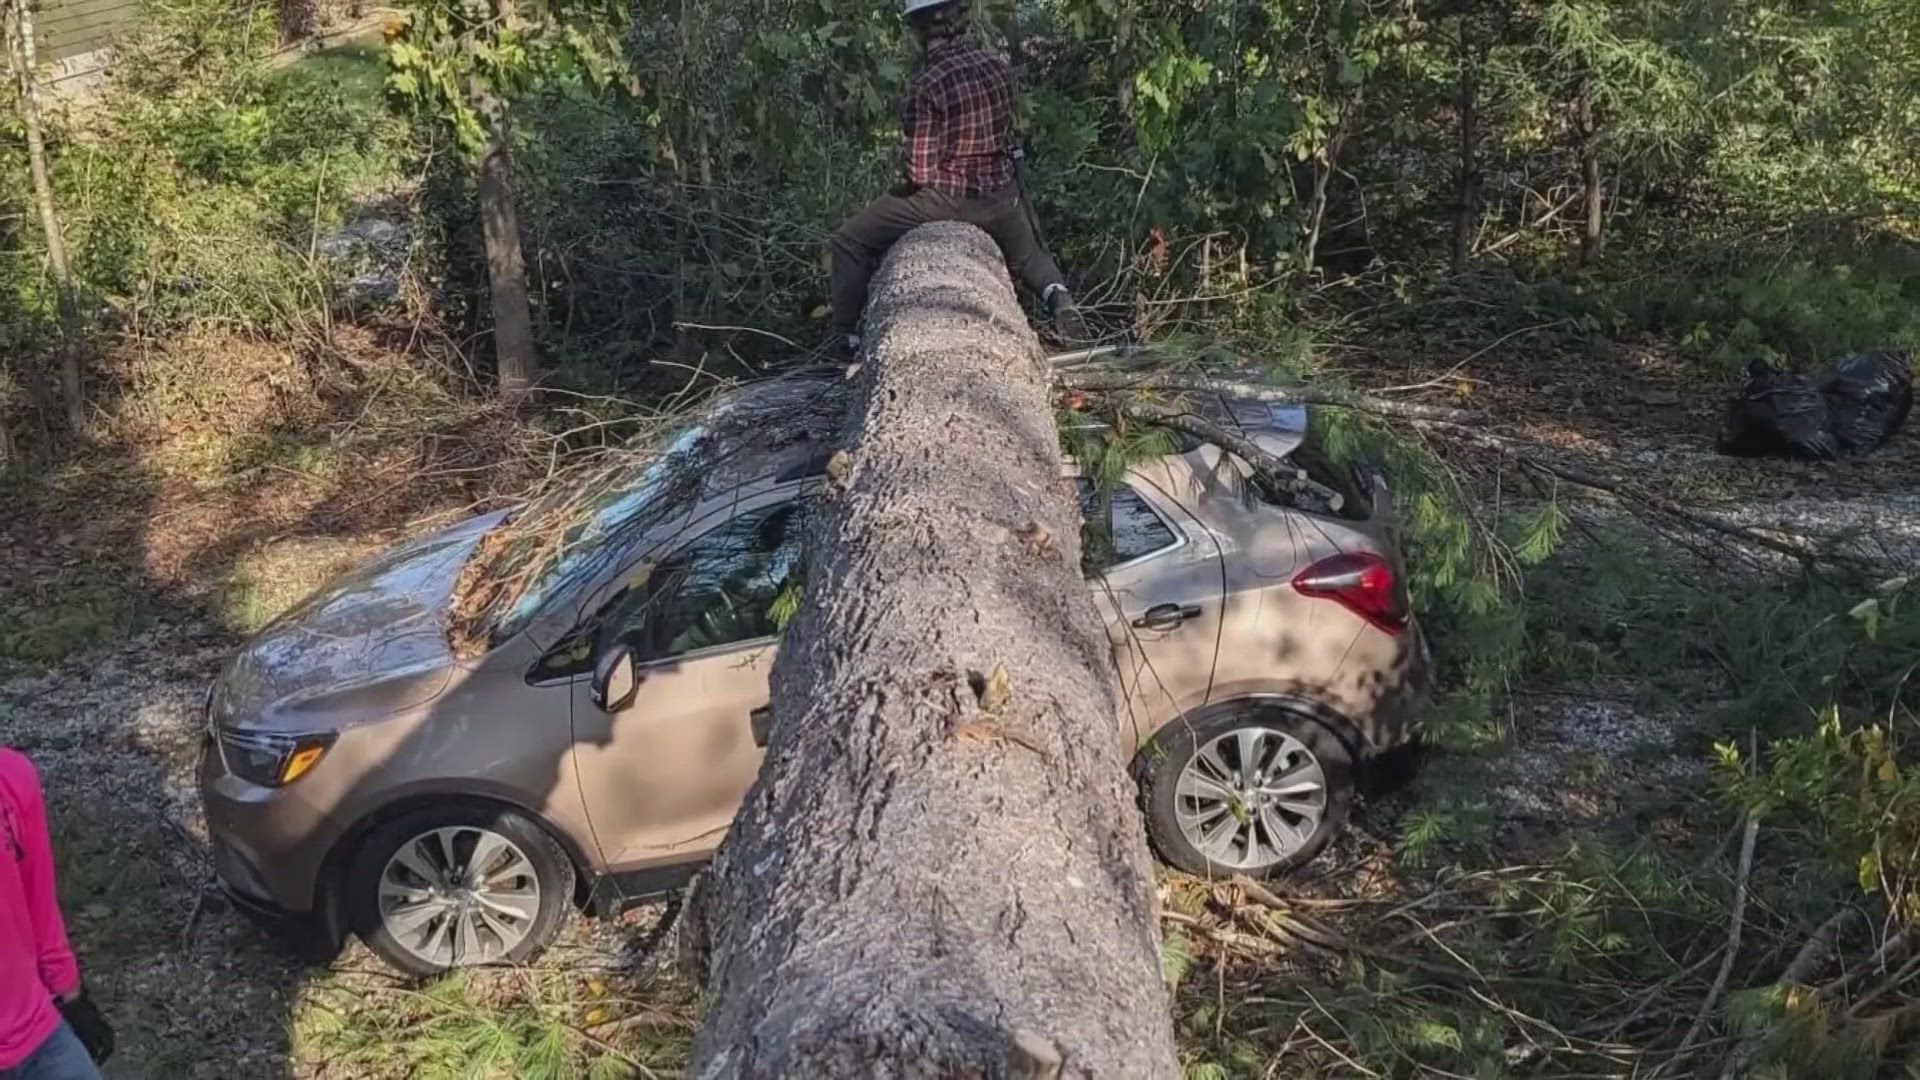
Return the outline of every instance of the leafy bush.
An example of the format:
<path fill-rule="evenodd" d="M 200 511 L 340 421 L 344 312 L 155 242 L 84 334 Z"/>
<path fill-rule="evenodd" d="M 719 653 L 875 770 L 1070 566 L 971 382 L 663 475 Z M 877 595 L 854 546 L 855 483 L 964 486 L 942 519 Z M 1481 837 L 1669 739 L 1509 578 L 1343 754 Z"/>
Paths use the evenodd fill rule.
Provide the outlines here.
<path fill-rule="evenodd" d="M 1920 275 L 1895 256 L 1861 262 L 1798 260 L 1756 271 L 1736 272 L 1723 276 L 1665 276 L 1629 286 L 1621 302 L 1633 325 L 1673 335 L 1688 352 L 1725 367 L 1736 368 L 1755 358 L 1813 363 L 1852 351 L 1879 348 L 1920 348 Z"/>
<path fill-rule="evenodd" d="M 313 326 L 329 301 L 309 258 L 316 233 L 334 226 L 360 195 L 397 181 L 403 130 L 378 107 L 378 83 L 365 78 L 378 56 L 360 46 L 284 66 L 270 63 L 258 45 L 271 39 L 272 10 L 256 6 L 246 18 L 208 0 L 156 9 L 141 37 L 124 45 L 117 78 L 97 103 L 71 113 L 54 135 L 56 192 L 83 291 L 110 306 L 122 324 L 150 331 L 199 320 L 284 334 Z M 0 294 L 11 292 L 29 307 L 48 307 L 37 276 L 23 276 L 28 267 L 0 262 Z"/>

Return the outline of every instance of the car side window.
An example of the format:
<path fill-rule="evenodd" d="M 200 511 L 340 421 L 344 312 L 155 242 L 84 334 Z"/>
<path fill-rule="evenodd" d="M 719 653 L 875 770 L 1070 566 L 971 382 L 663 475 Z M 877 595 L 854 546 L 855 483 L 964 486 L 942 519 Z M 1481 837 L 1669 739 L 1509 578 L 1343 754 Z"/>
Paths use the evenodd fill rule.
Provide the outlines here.
<path fill-rule="evenodd" d="M 647 663 L 692 652 L 778 635 L 797 601 L 804 514 L 802 501 L 742 513 L 661 561 L 607 604 L 606 616 L 599 621 L 602 647 L 618 640 L 633 648 L 636 662 Z"/>
<path fill-rule="evenodd" d="M 531 675 L 537 680 L 571 677 L 590 670 L 595 656 L 618 641 L 632 647 L 636 663 L 654 662 L 696 651 L 777 636 L 798 604 L 806 502 L 796 501 L 742 513 L 652 565 L 640 565 L 629 576 L 629 582 L 576 631 L 549 653 Z"/>
<path fill-rule="evenodd" d="M 1178 538 L 1169 524 L 1128 484 L 1121 482 L 1104 489 L 1086 477 L 1078 477 L 1076 484 L 1082 515 L 1082 569 L 1089 574 L 1103 571 L 1117 565 L 1154 554 L 1177 544 Z"/>

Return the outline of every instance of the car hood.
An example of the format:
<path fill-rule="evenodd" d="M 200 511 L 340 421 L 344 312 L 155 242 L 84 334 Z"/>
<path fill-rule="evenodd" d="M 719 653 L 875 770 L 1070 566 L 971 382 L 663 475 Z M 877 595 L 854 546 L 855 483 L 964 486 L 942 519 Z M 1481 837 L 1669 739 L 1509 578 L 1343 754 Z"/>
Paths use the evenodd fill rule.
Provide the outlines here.
<path fill-rule="evenodd" d="M 337 578 L 258 633 L 233 660 L 214 687 L 209 704 L 212 719 L 224 726 L 324 728 L 382 717 L 426 702 L 443 690 L 454 663 L 444 632 L 444 612 L 462 567 L 486 531 L 506 516 L 501 512 L 470 519 L 448 529 L 404 543 Z"/>

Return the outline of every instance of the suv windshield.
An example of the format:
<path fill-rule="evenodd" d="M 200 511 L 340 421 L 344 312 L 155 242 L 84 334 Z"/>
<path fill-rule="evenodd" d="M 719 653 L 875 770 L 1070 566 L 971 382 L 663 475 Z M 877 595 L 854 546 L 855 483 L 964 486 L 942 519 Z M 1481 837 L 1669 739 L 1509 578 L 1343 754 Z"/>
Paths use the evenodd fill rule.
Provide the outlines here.
<path fill-rule="evenodd" d="M 680 434 L 642 469 L 627 457 L 539 497 L 495 527 L 481 542 L 463 569 L 456 597 L 452 636 L 457 646 L 463 643 L 482 648 L 516 634 L 551 601 L 588 580 L 623 548 L 622 538 L 643 535 L 647 528 L 690 500 L 673 497 L 672 481 L 688 471 L 680 468 L 705 431 L 696 426 Z"/>
<path fill-rule="evenodd" d="M 687 423 L 690 412 L 660 416 L 658 426 L 613 452 L 596 452 L 588 466 L 559 479 L 493 530 L 481 542 L 462 570 L 450 607 L 447 634 L 455 655 L 474 656 L 524 629 L 533 618 L 589 584 L 676 516 L 688 514 L 706 497 L 785 471 L 822 455 L 845 417 L 847 385 L 843 370 L 837 367 L 769 377 L 722 391 L 699 407 L 697 422 Z"/>

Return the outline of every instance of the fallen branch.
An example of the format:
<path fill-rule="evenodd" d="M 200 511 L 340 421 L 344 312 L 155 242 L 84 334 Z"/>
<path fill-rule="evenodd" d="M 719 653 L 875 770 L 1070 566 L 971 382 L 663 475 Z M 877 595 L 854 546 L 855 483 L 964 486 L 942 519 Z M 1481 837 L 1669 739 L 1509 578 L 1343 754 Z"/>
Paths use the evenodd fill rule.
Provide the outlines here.
<path fill-rule="evenodd" d="M 713 325 L 690 322 L 678 321 L 671 324 L 675 330 L 695 330 L 711 332 L 735 332 L 753 334 L 772 339 L 800 351 L 803 347 L 782 335 L 766 330 L 749 326 L 727 325 Z"/>
<path fill-rule="evenodd" d="M 1624 479 L 1606 476 L 1554 462 L 1530 452 L 1537 449 L 1530 443 L 1457 424 L 1415 420 L 1417 426 L 1511 458 L 1521 466 L 1585 488 L 1606 492 L 1630 503 L 1636 503 L 1700 528 L 1795 559 L 1806 566 L 1823 557 L 1838 562 L 1858 562 L 1854 556 L 1824 555 L 1809 543 L 1794 543 L 1707 512 L 1692 509 Z"/>
<path fill-rule="evenodd" d="M 1135 360 L 1148 361 L 1159 355 L 1149 347 L 1134 345 L 1105 345 L 1049 355 L 1049 363 L 1058 371 L 1067 371 L 1097 362 L 1105 368 L 1122 365 L 1134 366 Z"/>
<path fill-rule="evenodd" d="M 1212 443 L 1241 458 L 1252 466 L 1263 482 L 1274 488 L 1286 501 L 1308 507 L 1337 510 L 1343 503 L 1342 495 L 1301 475 L 1298 470 L 1245 437 L 1183 409 L 1137 401 L 1123 405 L 1120 410 L 1125 415 L 1140 422 L 1160 425 Z"/>
<path fill-rule="evenodd" d="M 1858 908 L 1849 906 L 1832 915 L 1809 937 L 1783 971 L 1776 984 L 1782 987 L 1812 985 L 1812 980 L 1837 954 L 1840 940 L 1856 924 L 1865 921 L 1864 913 Z M 1765 1043 L 1765 1031 L 1747 1034 L 1730 1050 L 1720 1073 L 1720 1080 L 1730 1080 L 1745 1075 L 1754 1056 Z"/>
<path fill-rule="evenodd" d="M 566 1027 L 578 1037 L 611 1058 L 634 1070 L 634 1075 L 649 1080 L 656 1080 L 659 1074 L 629 1053 L 610 1043 L 581 1027 L 568 1023 Z"/>
<path fill-rule="evenodd" d="M 1628 1014 L 1617 1021 L 1605 1022 L 1578 1029 L 1583 1032 L 1589 1030 L 1598 1031 L 1605 1027 L 1604 1040 L 1612 1040 L 1621 1036 L 1633 1023 L 1658 1005 L 1665 1004 L 1661 996 L 1667 990 L 1688 978 L 1720 956 L 1721 946 L 1710 951 L 1686 967 L 1666 977 L 1639 995 L 1639 1000 Z"/>
<path fill-rule="evenodd" d="M 1735 893 L 1726 949 L 1714 981 L 1673 1058 L 1666 1064 L 1675 1069 L 1687 1060 L 1726 988 L 1738 954 L 1744 927 L 1748 888 L 1759 824 L 1758 816 L 1750 810 L 1746 814 L 1735 886 Z"/>
<path fill-rule="evenodd" d="M 1857 1019 L 1864 1014 L 1868 1005 L 1903 985 L 1920 972 L 1920 956 L 1915 956 L 1909 960 L 1891 976 L 1880 983 L 1853 1002 L 1846 1015 L 1850 1019 Z"/>
<path fill-rule="evenodd" d="M 1861 965 L 1848 971 L 1833 981 L 1819 987 L 1818 994 L 1824 998 L 1832 998 L 1845 992 L 1876 974 L 1884 974 L 1893 960 L 1911 947 L 1920 932 L 1910 926 L 1891 936 Z"/>
<path fill-rule="evenodd" d="M 1228 397 L 1277 403 L 1339 407 L 1382 416 L 1461 424 L 1485 423 L 1487 414 L 1477 411 L 1395 401 L 1332 387 L 1280 387 L 1251 382 L 1165 372 L 1066 371 L 1056 377 L 1062 386 L 1085 391 L 1152 391 L 1217 393 Z"/>
<path fill-rule="evenodd" d="M 1248 934 L 1176 911 L 1162 910 L 1159 914 L 1160 920 L 1184 927 L 1227 948 L 1265 956 L 1285 954 L 1288 942 L 1278 942 Z"/>
<path fill-rule="evenodd" d="M 1444 373 L 1421 383 L 1373 389 L 1372 393 L 1379 394 L 1411 392 L 1441 387 L 1459 377 L 1457 373 L 1477 359 L 1515 337 L 1564 324 L 1570 320 L 1562 319 L 1522 328 L 1504 335 L 1459 361 Z"/>
<path fill-rule="evenodd" d="M 1840 940 L 1866 918 L 1860 908 L 1849 906 L 1837 912 L 1822 924 L 1805 942 L 1784 970 L 1778 983 L 1812 987 L 1814 977 L 1838 954 Z"/>

